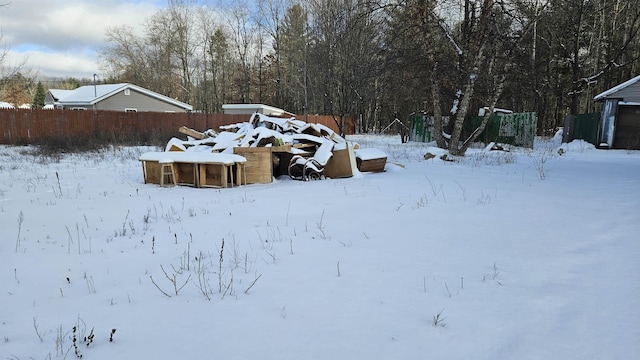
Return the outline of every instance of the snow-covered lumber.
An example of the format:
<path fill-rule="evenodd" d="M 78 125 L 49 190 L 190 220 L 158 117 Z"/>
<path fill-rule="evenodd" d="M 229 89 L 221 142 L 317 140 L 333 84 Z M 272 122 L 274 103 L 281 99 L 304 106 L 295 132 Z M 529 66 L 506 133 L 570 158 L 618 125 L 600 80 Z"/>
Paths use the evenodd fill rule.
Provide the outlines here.
<path fill-rule="evenodd" d="M 186 135 L 193 137 L 194 139 L 201 140 L 207 137 L 208 136 L 203 133 L 187 127 L 183 126 L 179 128 L 179 132 Z"/>

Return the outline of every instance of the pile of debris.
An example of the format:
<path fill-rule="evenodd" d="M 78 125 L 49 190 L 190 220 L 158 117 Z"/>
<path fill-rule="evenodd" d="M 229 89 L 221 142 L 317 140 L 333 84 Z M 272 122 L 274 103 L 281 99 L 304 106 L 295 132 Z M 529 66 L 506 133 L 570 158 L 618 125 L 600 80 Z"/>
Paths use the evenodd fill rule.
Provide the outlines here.
<path fill-rule="evenodd" d="M 169 146 L 184 146 L 183 150 L 209 151 L 213 152 L 232 153 L 234 147 L 256 147 L 281 146 L 288 144 L 319 144 L 330 141 L 336 144 L 345 144 L 347 141 L 328 127 L 321 124 L 313 124 L 292 118 L 279 118 L 253 113 L 248 122 L 222 126 L 219 133 L 211 129 L 204 132 L 199 132 L 195 130 L 183 127 L 178 131 L 191 137 L 186 142 L 175 138 L 170 141 Z M 297 145 L 298 148 L 303 146 Z"/>
<path fill-rule="evenodd" d="M 269 183 L 281 175 L 287 175 L 293 179 L 302 180 L 351 177 L 358 172 L 383 172 L 386 162 L 386 154 L 376 149 L 361 150 L 357 144 L 351 143 L 325 125 L 308 123 L 294 118 L 280 118 L 254 113 L 247 122 L 219 127 L 219 132 L 208 130 L 202 132 L 182 126 L 178 131 L 188 136 L 186 140 L 173 138 L 167 143 L 165 151 L 144 153 L 140 157 L 145 183 L 177 185 L 187 185 L 195 187 L 214 187 L 225 188 L 229 186 L 257 183 Z"/>
<path fill-rule="evenodd" d="M 289 175 L 292 179 L 303 180 L 330 178 L 351 177 L 358 169 L 359 165 L 364 164 L 363 171 L 383 171 L 387 156 L 380 151 L 376 152 L 377 159 L 356 159 L 359 146 L 346 140 L 327 126 L 315 123 L 309 123 L 293 118 L 280 118 L 254 113 L 247 122 L 236 124 L 221 126 L 218 132 L 210 129 L 202 132 L 182 126 L 179 131 L 187 136 L 187 140 L 173 138 L 167 144 L 165 151 L 203 152 L 241 155 L 247 159 L 245 174 L 248 183 L 262 183 L 271 182 L 273 176 Z M 362 151 L 363 155 L 372 153 L 369 151 Z"/>

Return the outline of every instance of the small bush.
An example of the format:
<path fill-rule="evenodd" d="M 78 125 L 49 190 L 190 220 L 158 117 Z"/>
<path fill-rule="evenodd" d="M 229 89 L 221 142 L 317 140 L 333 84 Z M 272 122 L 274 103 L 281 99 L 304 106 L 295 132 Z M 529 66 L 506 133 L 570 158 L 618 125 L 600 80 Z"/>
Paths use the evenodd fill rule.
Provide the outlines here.
<path fill-rule="evenodd" d="M 170 137 L 164 137 L 157 132 L 153 131 L 149 133 L 140 135 L 127 135 L 112 133 L 107 133 L 96 136 L 55 136 L 37 140 L 32 143 L 33 147 L 28 147 L 22 154 L 32 155 L 40 158 L 39 162 L 45 163 L 52 162 L 59 162 L 63 154 L 94 153 L 98 153 L 109 149 L 113 147 L 124 146 L 135 146 L 142 145 L 164 147 Z"/>

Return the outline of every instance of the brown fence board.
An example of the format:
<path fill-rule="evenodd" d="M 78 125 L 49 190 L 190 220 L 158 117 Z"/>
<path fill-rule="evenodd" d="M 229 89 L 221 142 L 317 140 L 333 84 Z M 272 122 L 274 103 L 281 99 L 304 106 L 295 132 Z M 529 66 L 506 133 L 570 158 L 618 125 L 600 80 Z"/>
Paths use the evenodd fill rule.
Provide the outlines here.
<path fill-rule="evenodd" d="M 182 125 L 200 131 L 211 129 L 218 131 L 220 126 L 248 121 L 250 115 L 212 114 L 190 113 L 123 112 L 109 111 L 96 111 L 24 109 L 0 109 L 0 144 L 29 144 L 40 140 L 52 138 L 95 137 L 104 137 L 116 140 L 121 139 L 145 139 L 156 138 L 165 141 L 174 136 L 183 136 L 177 131 Z M 335 122 L 331 116 L 310 116 L 307 121 L 325 125 L 337 132 L 338 128 Z M 355 127 L 353 121 L 349 121 L 345 129 L 347 134 L 354 134 Z M 306 117 L 297 117 L 302 120 Z"/>

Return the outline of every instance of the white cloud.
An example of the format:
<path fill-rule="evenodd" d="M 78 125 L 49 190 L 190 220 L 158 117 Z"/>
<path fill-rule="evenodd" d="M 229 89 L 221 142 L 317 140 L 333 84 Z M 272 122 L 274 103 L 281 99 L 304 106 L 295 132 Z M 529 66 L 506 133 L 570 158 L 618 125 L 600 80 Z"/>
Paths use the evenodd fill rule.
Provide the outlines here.
<path fill-rule="evenodd" d="M 72 77 L 80 79 L 85 78 L 92 78 L 93 74 L 99 73 L 99 68 L 96 54 L 76 52 L 50 52 L 32 50 L 23 52 L 9 51 L 5 60 L 5 67 L 14 68 L 18 65 L 23 64 L 26 70 L 31 70 L 38 73 L 42 77 L 56 77 L 63 78 Z"/>
<path fill-rule="evenodd" d="M 9 66 L 21 62 L 26 56 L 27 66 L 39 71 L 42 76 L 73 77 L 90 77 L 98 71 L 96 51 L 104 45 L 105 30 L 109 27 L 127 24 L 140 32 L 145 20 L 160 8 L 157 1 L 100 0 L 96 1 L 69 0 L 62 2 L 46 0 L 19 0 L 0 8 L 0 21 L 4 44 L 10 51 L 4 65 Z"/>

